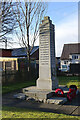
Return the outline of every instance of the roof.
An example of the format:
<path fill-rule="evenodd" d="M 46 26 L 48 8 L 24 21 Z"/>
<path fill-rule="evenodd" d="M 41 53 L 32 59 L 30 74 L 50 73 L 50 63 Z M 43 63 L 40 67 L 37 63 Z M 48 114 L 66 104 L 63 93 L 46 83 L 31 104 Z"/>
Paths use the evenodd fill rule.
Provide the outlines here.
<path fill-rule="evenodd" d="M 31 55 L 40 48 L 38 47 L 40 46 L 34 46 L 32 50 L 30 55 Z"/>
<path fill-rule="evenodd" d="M 26 56 L 26 48 L 15 48 L 14 50 L 13 48 L 12 55 L 13 56 L 17 57 L 20 56 Z"/>
<path fill-rule="evenodd" d="M 56 59 L 60 59 L 60 57 L 56 57 Z"/>
<path fill-rule="evenodd" d="M 62 50 L 61 60 L 68 60 L 69 59 L 69 55 L 72 54 L 79 54 L 80 52 L 80 43 L 77 43 L 73 44 L 64 44 L 63 51 Z"/>
<path fill-rule="evenodd" d="M 0 48 L 0 51 L 4 50 L 7 51 L 12 51 L 12 49 L 5 49 L 1 48 L 3 49 Z"/>
<path fill-rule="evenodd" d="M 15 48 L 14 50 L 13 48 L 12 55 L 12 56 L 17 57 L 23 56 L 27 56 L 26 49 L 27 48 Z M 38 46 L 34 46 L 32 50 L 30 55 L 31 55 L 40 47 Z"/>

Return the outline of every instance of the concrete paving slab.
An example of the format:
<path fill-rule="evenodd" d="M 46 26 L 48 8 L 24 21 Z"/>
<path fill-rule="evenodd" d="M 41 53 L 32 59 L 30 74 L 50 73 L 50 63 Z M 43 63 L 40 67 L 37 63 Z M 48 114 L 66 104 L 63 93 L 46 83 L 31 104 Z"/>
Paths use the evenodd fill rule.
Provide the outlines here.
<path fill-rule="evenodd" d="M 67 102 L 67 98 L 63 97 L 52 97 L 54 98 L 47 99 L 47 103 L 58 104 L 65 104 L 63 103 Z"/>
<path fill-rule="evenodd" d="M 24 108 L 36 110 L 45 111 L 43 112 L 47 112 L 60 113 L 58 114 L 62 113 L 60 114 L 66 114 L 71 115 L 73 112 L 74 111 L 77 109 L 77 106 L 69 106 L 63 105 L 65 106 L 61 105 L 50 104 L 44 103 L 46 104 L 42 103 L 38 103 L 33 101 L 21 101 L 23 102 L 19 102 L 19 103 L 14 105 L 15 107 Z"/>
<path fill-rule="evenodd" d="M 17 99 L 15 99 L 14 100 L 13 95 L 19 92 L 14 92 L 12 93 L 11 93 L 3 95 L 2 100 L 2 105 L 5 106 L 16 107 L 23 108 L 32 109 L 48 112 L 58 113 L 61 114 L 59 113 L 63 114 L 76 115 L 80 115 L 79 112 L 80 114 L 80 94 L 77 95 L 75 99 L 74 99 L 70 102 L 68 102 L 64 105 L 49 104 L 45 103 L 46 104 L 39 102 L 39 103 L 35 101 L 30 101 L 29 99 L 29 101 Z"/>
<path fill-rule="evenodd" d="M 61 105 L 50 104 L 44 103 L 40 103 L 33 101 L 26 101 L 19 103 L 15 105 L 15 107 L 24 108 L 30 109 L 43 111 L 46 112 L 50 112 L 59 113 L 57 111 L 60 106 L 61 108 Z"/>
<path fill-rule="evenodd" d="M 66 105 L 62 105 L 58 110 L 60 114 L 61 113 L 71 115 L 74 110 L 77 109 L 77 106 Z"/>
<path fill-rule="evenodd" d="M 3 100 L 2 101 L 2 105 L 13 106 L 19 103 L 20 101 L 21 103 L 21 100 L 13 99 L 7 99 L 9 100 L 5 99 Z"/>
<path fill-rule="evenodd" d="M 58 110 L 61 106 L 62 105 L 50 104 L 44 103 L 46 104 L 42 103 L 41 105 L 40 103 L 40 108 L 51 109 L 53 111 L 54 109 L 54 111 Z"/>
<path fill-rule="evenodd" d="M 80 116 L 80 106 L 71 114 L 73 115 L 76 116 L 74 115 Z"/>
<path fill-rule="evenodd" d="M 32 107 L 37 108 L 49 108 L 47 109 L 51 108 L 51 109 L 55 108 L 56 109 L 60 107 L 61 105 L 50 104 L 44 103 L 40 103 L 39 101 L 39 103 L 35 101 L 24 101 L 16 105 L 18 108 L 18 106 L 23 107 L 27 107 L 27 105 L 32 108 Z"/>
<path fill-rule="evenodd" d="M 37 103 L 33 101 L 23 101 L 17 104 L 15 104 L 15 107 L 26 108 L 32 108 L 33 109 L 38 106 L 39 103 Z"/>
<path fill-rule="evenodd" d="M 2 98 L 9 99 L 13 99 L 13 95 L 20 93 L 21 93 L 21 90 L 19 91 L 20 90 L 13 92 L 5 94 L 2 95 Z"/>
<path fill-rule="evenodd" d="M 23 93 L 19 93 L 12 96 L 15 98 L 25 100 L 26 98 L 25 94 Z"/>
<path fill-rule="evenodd" d="M 66 105 L 79 106 L 80 106 L 80 91 L 79 94 L 75 96 L 76 97 L 71 100 L 73 101 L 69 101 L 66 103 L 64 104 Z"/>

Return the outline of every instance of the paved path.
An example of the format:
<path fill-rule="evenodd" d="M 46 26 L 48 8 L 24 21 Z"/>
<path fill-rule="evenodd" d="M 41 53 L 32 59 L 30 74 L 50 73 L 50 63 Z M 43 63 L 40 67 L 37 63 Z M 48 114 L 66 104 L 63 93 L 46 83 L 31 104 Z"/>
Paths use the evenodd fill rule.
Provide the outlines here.
<path fill-rule="evenodd" d="M 49 104 L 45 103 L 40 103 L 33 101 L 29 101 L 17 99 L 13 98 L 13 94 L 14 95 L 19 92 L 12 92 L 14 93 L 9 93 L 2 96 L 2 106 L 6 106 L 23 108 L 31 109 L 38 110 L 46 112 L 50 112 L 57 113 L 65 114 L 69 115 L 80 116 L 80 93 L 71 101 L 73 102 L 67 102 L 66 104 L 62 105 Z"/>

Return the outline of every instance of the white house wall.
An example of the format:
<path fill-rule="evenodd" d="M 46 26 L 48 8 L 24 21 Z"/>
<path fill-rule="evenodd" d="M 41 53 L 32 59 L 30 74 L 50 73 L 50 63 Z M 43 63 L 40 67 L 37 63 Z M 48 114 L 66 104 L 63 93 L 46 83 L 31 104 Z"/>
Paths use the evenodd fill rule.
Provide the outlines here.
<path fill-rule="evenodd" d="M 61 70 L 63 70 L 62 66 L 65 65 L 67 66 L 67 71 L 71 62 L 69 61 L 71 60 L 61 60 Z M 65 61 L 66 63 L 66 64 L 64 63 Z M 67 61 L 68 62 L 66 62 L 66 61 Z"/>
<path fill-rule="evenodd" d="M 62 67 L 63 65 L 66 65 L 67 67 L 66 71 L 68 71 L 69 70 L 70 63 L 75 64 L 75 63 L 77 64 L 80 63 L 80 54 L 72 54 L 72 55 L 69 55 L 69 58 L 70 60 L 61 60 L 61 63 L 60 66 L 61 66 L 61 70 L 64 71 L 64 68 Z M 78 59 L 73 59 L 73 57 L 72 56 L 78 56 Z M 67 63 L 65 64 L 65 62 Z M 67 61 L 67 62 L 66 62 Z"/>

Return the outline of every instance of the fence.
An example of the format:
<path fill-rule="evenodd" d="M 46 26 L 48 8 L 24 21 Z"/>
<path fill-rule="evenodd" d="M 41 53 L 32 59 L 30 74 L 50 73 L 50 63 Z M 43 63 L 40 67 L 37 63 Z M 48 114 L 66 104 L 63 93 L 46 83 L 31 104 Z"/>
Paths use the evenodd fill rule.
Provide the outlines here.
<path fill-rule="evenodd" d="M 24 81 L 32 80 L 36 80 L 37 79 L 39 75 L 38 76 L 39 72 L 39 64 L 36 63 L 36 61 L 31 61 L 30 66 L 30 73 L 28 71 L 27 66 L 28 68 L 28 63 L 26 58 L 22 59 L 18 59 L 18 71 L 10 71 L 10 69 L 8 74 L 3 74 L 2 77 L 2 83 L 5 84 L 19 82 L 23 82 L 21 81 L 25 82 Z M 30 78 L 28 77 L 29 75 L 30 74 Z"/>
<path fill-rule="evenodd" d="M 80 75 L 80 63 L 76 64 L 70 64 L 70 73 L 75 74 L 76 74 Z"/>

